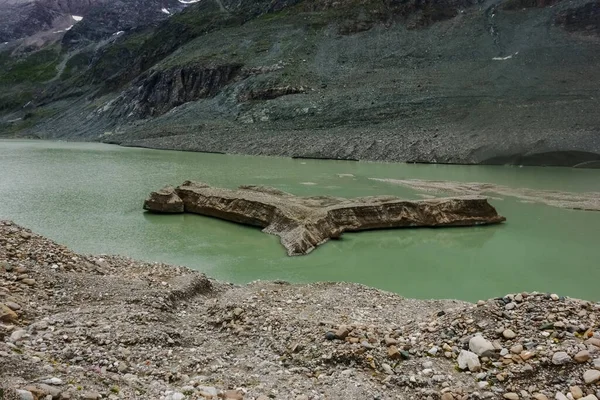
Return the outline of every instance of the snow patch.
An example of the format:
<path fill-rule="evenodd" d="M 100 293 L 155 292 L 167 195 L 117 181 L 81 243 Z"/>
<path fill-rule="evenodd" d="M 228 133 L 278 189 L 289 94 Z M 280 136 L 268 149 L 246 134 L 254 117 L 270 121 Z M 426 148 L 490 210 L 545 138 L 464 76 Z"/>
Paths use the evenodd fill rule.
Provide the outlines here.
<path fill-rule="evenodd" d="M 167 9 L 165 8 L 162 8 L 161 11 L 166 14 L 169 15 L 172 13 Z"/>
<path fill-rule="evenodd" d="M 83 18 L 82 16 L 78 16 L 72 15 L 72 19 L 78 22 L 82 20 Z"/>
<path fill-rule="evenodd" d="M 202 0 L 178 0 L 180 3 L 185 4 L 191 4 L 196 3 Z"/>
<path fill-rule="evenodd" d="M 68 31 L 72 29 L 74 25 L 72 25 L 68 27 L 64 30 Z"/>
<path fill-rule="evenodd" d="M 515 56 L 519 54 L 520 53 L 516 52 L 513 54 L 508 56 L 502 57 L 493 57 L 492 60 L 497 61 L 502 61 L 512 59 L 514 55 Z"/>
<path fill-rule="evenodd" d="M 124 33 L 124 31 L 120 31 L 113 33 L 112 36 L 118 36 Z"/>

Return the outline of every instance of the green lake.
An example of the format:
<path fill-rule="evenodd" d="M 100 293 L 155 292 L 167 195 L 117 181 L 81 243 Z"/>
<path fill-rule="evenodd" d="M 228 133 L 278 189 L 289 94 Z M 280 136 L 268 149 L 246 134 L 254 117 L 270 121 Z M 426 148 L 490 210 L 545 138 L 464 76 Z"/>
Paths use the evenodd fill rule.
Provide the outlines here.
<path fill-rule="evenodd" d="M 313 160 L 192 153 L 129 148 L 101 144 L 0 140 L 0 219 L 9 219 L 82 253 L 127 255 L 138 259 L 184 265 L 202 271 L 215 278 L 237 283 L 279 279 L 293 282 L 338 281 L 356 282 L 416 298 L 454 298 L 472 301 L 518 291 L 541 291 L 600 301 L 600 212 L 577 211 L 524 202 L 516 198 L 500 196 L 490 201 L 507 220 L 505 224 L 485 227 L 438 229 L 402 229 L 345 234 L 341 240 L 329 242 L 307 256 L 288 257 L 276 237 L 262 233 L 258 229 L 195 215 L 152 215 L 143 212 L 141 206 L 148 193 L 167 184 L 177 185 L 187 179 L 202 181 L 212 185 L 232 188 L 244 184 L 268 185 L 299 195 L 329 195 L 347 197 L 386 194 L 420 199 L 416 191 L 369 178 L 446 180 L 470 182 L 490 182 L 518 188 L 548 189 L 575 192 L 600 192 L 600 170 L 528 167 L 421 165 Z"/>

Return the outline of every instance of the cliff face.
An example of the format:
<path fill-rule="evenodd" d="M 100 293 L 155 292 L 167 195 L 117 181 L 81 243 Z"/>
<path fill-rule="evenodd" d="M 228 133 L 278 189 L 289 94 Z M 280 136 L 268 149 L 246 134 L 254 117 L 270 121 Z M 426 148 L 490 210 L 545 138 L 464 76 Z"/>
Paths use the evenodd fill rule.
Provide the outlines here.
<path fill-rule="evenodd" d="M 129 118 L 142 118 L 159 116 L 182 104 L 200 99 L 214 96 L 237 76 L 242 68 L 241 64 L 223 64 L 225 65 L 193 66 L 181 68 L 173 68 L 163 71 L 154 71 L 142 74 L 136 81 L 132 83 L 131 88 L 123 92 L 115 102 L 113 109 L 119 112 L 121 116 Z"/>
<path fill-rule="evenodd" d="M 62 37 L 54 65 L 49 65 L 33 85 L 30 73 L 17 74 L 21 81 L 0 77 L 6 90 L 0 96 L 0 109 L 8 110 L 0 116 L 0 134 L 105 141 L 127 145 L 173 149 L 284 156 L 442 163 L 471 163 L 593 166 L 600 160 L 600 121 L 595 97 L 600 88 L 600 50 L 597 0 L 447 0 L 441 1 L 209 0 L 187 6 L 177 1 L 138 0 L 106 7 L 104 3 L 91 7 L 87 15 Z M 12 72 L 30 58 L 16 61 L 0 46 L 0 61 Z M 34 110 L 28 123 L 11 122 L 23 117 L 22 105 L 30 101 Z M 28 93 L 27 101 L 15 102 L 15 93 Z"/>

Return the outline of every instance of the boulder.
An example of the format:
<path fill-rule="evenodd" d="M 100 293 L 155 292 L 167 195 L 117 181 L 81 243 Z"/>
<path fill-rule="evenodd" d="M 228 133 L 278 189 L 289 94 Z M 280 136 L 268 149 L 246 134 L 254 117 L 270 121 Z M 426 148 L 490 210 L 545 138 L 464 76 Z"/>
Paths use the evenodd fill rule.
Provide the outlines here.
<path fill-rule="evenodd" d="M 475 335 L 470 339 L 469 344 L 469 349 L 477 355 L 480 356 L 487 356 L 495 352 L 495 349 L 492 343 L 484 338 L 483 336 L 479 335 Z"/>
<path fill-rule="evenodd" d="M 217 188 L 198 182 L 187 181 L 175 189 L 167 187 L 151 194 L 144 204 L 144 209 L 155 212 L 190 212 L 263 228 L 263 232 L 279 236 L 289 255 L 308 254 L 318 246 L 332 239 L 339 238 L 343 232 L 352 232 L 366 230 L 408 227 L 450 227 L 495 224 L 505 221 L 488 202 L 486 198 L 474 196 L 418 200 L 406 200 L 391 196 L 375 196 L 350 199 L 324 196 L 310 197 L 299 197 L 273 188 L 256 186 L 242 186 L 236 190 Z"/>
<path fill-rule="evenodd" d="M 457 359 L 458 365 L 460 369 L 464 370 L 468 368 L 472 372 L 476 372 L 481 369 L 481 365 L 478 357 L 475 353 L 465 350 L 461 350 Z"/>
<path fill-rule="evenodd" d="M 177 194 L 172 186 L 167 186 L 159 190 L 151 193 L 144 203 L 144 209 L 150 211 L 160 213 L 184 213 L 184 204 Z"/>

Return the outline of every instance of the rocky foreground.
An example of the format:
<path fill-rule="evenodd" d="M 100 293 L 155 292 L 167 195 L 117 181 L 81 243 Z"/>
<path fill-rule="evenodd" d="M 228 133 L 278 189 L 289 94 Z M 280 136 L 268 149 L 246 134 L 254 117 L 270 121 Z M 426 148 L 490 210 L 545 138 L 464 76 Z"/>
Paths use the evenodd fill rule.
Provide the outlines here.
<path fill-rule="evenodd" d="M 255 186 L 242 186 L 235 190 L 213 187 L 200 182 L 187 181 L 177 188 L 168 186 L 152 193 L 144 203 L 144 210 L 163 213 L 181 213 L 186 212 L 199 214 L 263 228 L 263 232 L 278 235 L 289 256 L 307 254 L 328 240 L 339 238 L 343 233 L 377 229 L 409 227 L 441 227 L 472 226 L 501 223 L 505 220 L 483 196 L 471 196 L 417 200 L 407 200 L 392 196 L 373 196 L 348 199 L 328 196 L 300 197 L 271 187 Z"/>
<path fill-rule="evenodd" d="M 471 304 L 453 300 L 437 301 L 413 300 L 355 284 L 335 283 L 293 285 L 282 282 L 256 282 L 242 287 L 218 282 L 186 268 L 138 262 L 122 257 L 80 255 L 9 222 L 0 222 L 0 381 L 5 399 L 299 399 L 580 399 L 593 400 L 600 396 L 600 304 L 543 293 L 520 293 Z"/>

